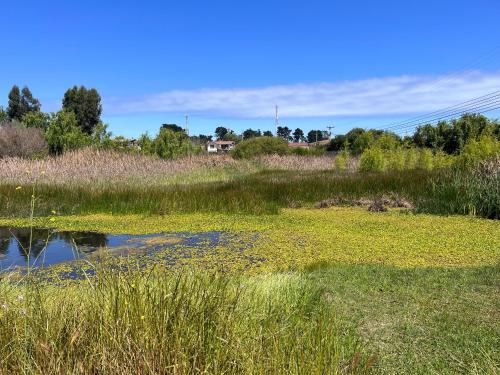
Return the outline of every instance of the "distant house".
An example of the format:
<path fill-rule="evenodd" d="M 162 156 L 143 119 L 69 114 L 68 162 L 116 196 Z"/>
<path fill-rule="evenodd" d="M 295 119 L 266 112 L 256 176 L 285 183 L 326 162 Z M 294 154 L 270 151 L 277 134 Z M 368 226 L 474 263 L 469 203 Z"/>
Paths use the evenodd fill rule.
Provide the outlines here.
<path fill-rule="evenodd" d="M 306 142 L 291 142 L 287 145 L 292 148 L 298 148 L 309 149 L 310 145 Z"/>
<path fill-rule="evenodd" d="M 216 153 L 227 152 L 231 151 L 234 147 L 236 142 L 232 141 L 211 141 L 206 144 L 206 150 L 210 153 Z"/>

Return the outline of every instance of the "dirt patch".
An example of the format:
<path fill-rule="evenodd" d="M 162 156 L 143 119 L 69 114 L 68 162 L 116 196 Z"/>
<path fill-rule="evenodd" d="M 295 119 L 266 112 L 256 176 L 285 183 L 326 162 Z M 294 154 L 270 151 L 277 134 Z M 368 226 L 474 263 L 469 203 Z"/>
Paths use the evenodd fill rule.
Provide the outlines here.
<path fill-rule="evenodd" d="M 339 197 L 332 198 L 320 201 L 314 204 L 314 208 L 320 209 L 338 206 L 350 206 L 367 207 L 369 211 L 376 212 L 385 212 L 389 208 L 399 208 L 412 209 L 413 205 L 405 198 L 394 195 L 385 195 L 374 199 L 372 198 L 347 199 Z"/>

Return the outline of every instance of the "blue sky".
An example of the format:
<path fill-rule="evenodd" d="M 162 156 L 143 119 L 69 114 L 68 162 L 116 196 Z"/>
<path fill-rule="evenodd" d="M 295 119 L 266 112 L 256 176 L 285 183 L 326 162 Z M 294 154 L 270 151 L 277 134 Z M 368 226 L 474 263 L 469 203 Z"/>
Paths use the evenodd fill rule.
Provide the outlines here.
<path fill-rule="evenodd" d="M 58 110 L 65 90 L 74 84 L 97 88 L 103 98 L 104 118 L 114 133 L 134 137 L 146 131 L 154 134 L 162 123 L 183 123 L 185 114 L 190 114 L 190 133 L 211 133 L 217 125 L 225 125 L 239 132 L 247 128 L 273 129 L 274 104 L 279 104 L 282 124 L 307 130 L 334 124 L 337 132 L 343 132 L 354 126 L 376 127 L 455 104 L 500 89 L 500 0 L 455 1 L 366 1 L 191 1 L 32 1 L 2 2 L 0 29 L 3 41 L 0 63 L 0 105 L 6 105 L 8 91 L 13 84 L 28 85 L 47 111 Z"/>

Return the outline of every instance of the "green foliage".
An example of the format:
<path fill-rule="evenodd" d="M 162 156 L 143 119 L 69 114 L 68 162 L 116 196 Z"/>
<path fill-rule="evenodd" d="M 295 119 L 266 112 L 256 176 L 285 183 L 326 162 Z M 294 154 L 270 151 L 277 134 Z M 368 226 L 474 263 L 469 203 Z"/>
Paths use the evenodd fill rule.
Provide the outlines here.
<path fill-rule="evenodd" d="M 195 150 L 191 142 L 187 136 L 184 132 L 175 132 L 169 129 L 161 128 L 159 133 L 155 139 L 153 143 L 153 148 L 155 153 L 160 157 L 166 159 L 173 159 L 190 154 Z"/>
<path fill-rule="evenodd" d="M 346 148 L 344 150 L 340 152 L 335 156 L 335 161 L 334 159 L 336 169 L 340 171 L 344 171 L 347 169 L 347 165 L 349 158 L 349 154 Z"/>
<path fill-rule="evenodd" d="M 406 163 L 405 151 L 401 148 L 395 147 L 395 148 L 385 151 L 385 153 L 387 161 L 387 167 L 386 165 L 387 170 L 396 171 L 401 171 L 405 169 L 405 161 Z"/>
<path fill-rule="evenodd" d="M 67 151 L 76 149 L 90 144 L 90 137 L 83 133 L 78 125 L 76 114 L 63 110 L 56 113 L 52 118 L 46 132 L 46 137 L 49 147 L 49 151 L 53 154 L 61 154 Z"/>
<path fill-rule="evenodd" d="M 153 155 L 155 154 L 154 143 L 153 139 L 150 137 L 148 133 L 143 133 L 138 140 L 138 145 L 140 149 L 140 152 L 145 155 Z"/>
<path fill-rule="evenodd" d="M 313 143 L 321 141 L 325 139 L 327 139 L 325 132 L 320 130 L 312 130 L 308 132 L 307 137 L 307 142 L 309 143 Z"/>
<path fill-rule="evenodd" d="M 7 111 L 8 117 L 12 120 L 16 120 L 21 121 L 24 115 L 30 112 L 36 112 L 40 110 L 40 103 L 37 99 L 33 97 L 31 92 L 28 87 L 24 87 L 21 91 L 18 86 L 14 85 L 9 93 L 8 98 L 8 104 Z"/>
<path fill-rule="evenodd" d="M 292 130 L 290 129 L 286 126 L 284 127 L 278 126 L 277 129 L 277 136 L 282 138 L 286 141 L 288 141 L 288 142 L 293 140 L 293 138 L 291 135 Z"/>
<path fill-rule="evenodd" d="M 247 140 L 248 139 L 262 136 L 262 134 L 260 130 L 257 130 L 257 131 L 250 128 L 246 130 L 245 130 L 242 135 L 243 140 Z"/>
<path fill-rule="evenodd" d="M 23 116 L 21 121 L 25 127 L 30 128 L 38 128 L 44 131 L 46 131 L 48 127 L 51 120 L 51 115 L 40 111 L 32 112 L 28 112 Z"/>
<path fill-rule="evenodd" d="M 480 216 L 493 219 L 500 219 L 500 157 L 498 153 L 494 158 L 480 162 L 475 161 L 465 168 L 453 168 L 444 170 L 433 180 L 431 193 L 435 198 L 424 208 L 429 211 L 439 211 L 456 214 L 467 214 Z M 459 163 L 463 163 L 463 160 L 459 159 Z"/>
<path fill-rule="evenodd" d="M 215 134 L 217 138 L 217 140 L 224 140 L 227 133 L 229 133 L 229 130 L 225 127 L 220 126 L 215 129 Z"/>
<path fill-rule="evenodd" d="M 321 156 L 325 155 L 326 151 L 324 147 L 311 147 L 307 148 L 297 147 L 293 147 L 289 149 L 291 154 L 292 154 L 304 156 Z"/>
<path fill-rule="evenodd" d="M 359 168 L 361 172 L 381 172 L 385 170 L 386 165 L 385 156 L 383 152 L 380 148 L 370 148 L 364 151 L 360 158 L 360 166 Z"/>
<path fill-rule="evenodd" d="M 4 110 L 3 106 L 0 106 L 0 125 L 7 122 L 9 118 L 8 114 L 6 110 Z"/>
<path fill-rule="evenodd" d="M 457 163 L 460 167 L 465 168 L 471 168 L 477 165 L 482 161 L 494 158 L 500 154 L 500 140 L 497 139 L 491 136 L 483 136 L 478 140 L 472 140 L 467 143 L 463 148 L 458 158 Z"/>
<path fill-rule="evenodd" d="M 434 165 L 433 164 L 433 154 L 431 150 L 429 149 L 421 149 L 419 153 L 419 157 L 417 165 L 417 168 L 429 171 L 433 169 Z"/>
<path fill-rule="evenodd" d="M 293 133 L 293 141 L 296 142 L 305 142 L 306 140 L 304 133 L 300 128 L 296 128 L 294 132 Z"/>
<path fill-rule="evenodd" d="M 230 375 L 275 374 L 335 374 L 344 372 L 345 364 L 356 358 L 353 368 L 360 371 L 367 369 L 365 354 L 352 328 L 343 325 L 335 315 L 333 307 L 322 295 L 321 290 L 299 273 L 262 276 L 255 278 L 220 274 L 210 275 L 202 271 L 176 274 L 152 270 L 133 269 L 111 272 L 109 268 L 102 266 L 91 271 L 97 276 L 87 282 L 56 287 L 44 284 L 33 277 L 17 288 L 6 283 L 0 284 L 2 311 L 0 315 L 0 373 L 89 374 L 226 374 Z"/>
<path fill-rule="evenodd" d="M 234 158 L 239 159 L 248 159 L 256 156 L 263 155 L 268 155 L 273 154 L 284 155 L 290 152 L 287 142 L 283 139 L 279 137 L 266 137 L 262 137 L 254 138 L 240 142 L 235 147 L 231 152 Z"/>
<path fill-rule="evenodd" d="M 83 133 L 90 135 L 93 131 L 100 121 L 100 117 L 102 112 L 101 98 L 96 89 L 87 89 L 83 86 L 78 87 L 74 86 L 66 91 L 63 100 L 63 110 L 75 113 L 78 125 Z"/>

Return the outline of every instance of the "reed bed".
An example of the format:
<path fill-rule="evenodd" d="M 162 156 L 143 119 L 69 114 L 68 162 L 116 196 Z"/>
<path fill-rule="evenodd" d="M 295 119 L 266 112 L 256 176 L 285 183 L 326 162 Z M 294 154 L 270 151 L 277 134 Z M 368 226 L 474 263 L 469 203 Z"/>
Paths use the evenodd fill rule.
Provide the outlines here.
<path fill-rule="evenodd" d="M 432 173 L 424 171 L 407 171 L 378 174 L 346 174 L 340 175 L 327 171 L 265 171 L 258 173 L 227 181 L 181 185 L 132 184 L 113 183 L 77 186 L 70 186 L 58 184 L 51 185 L 41 184 L 36 186 L 36 215 L 50 215 L 53 210 L 60 214 L 83 214 L 102 213 L 125 214 L 158 214 L 204 212 L 264 214 L 277 214 L 281 208 L 312 205 L 325 199 L 340 198 L 347 200 L 366 198 L 371 199 L 390 193 L 417 203 L 433 197 L 428 195 Z M 30 185 L 19 186 L 3 184 L 0 188 L 0 215 L 8 217 L 29 215 L 29 209 L 25 203 L 31 199 L 32 190 Z"/>
<path fill-rule="evenodd" d="M 320 289 L 299 274 L 277 274 L 253 278 L 230 277 L 222 275 L 197 274 L 166 276 L 155 272 L 144 275 L 136 271 L 114 272 L 99 270 L 95 278 L 77 286 L 46 286 L 33 282 L 15 286 L 5 282 L 0 283 L 0 373 L 91 374 L 340 374 L 363 373 L 373 366 L 374 360 L 363 353 L 354 333 L 340 323 L 332 306 Z"/>
<path fill-rule="evenodd" d="M 27 184 L 35 183 L 56 185 L 67 184 L 93 184 L 97 182 L 108 182 L 161 183 L 176 176 L 184 176 L 190 173 L 201 176 L 227 169 L 240 173 L 252 173 L 256 171 L 269 169 L 284 170 L 332 170 L 334 166 L 333 159 L 329 157 L 287 156 L 269 156 L 254 160 L 243 160 L 237 161 L 227 154 L 219 155 L 195 155 L 174 160 L 166 160 L 138 154 L 88 148 L 66 153 L 60 156 L 54 156 L 36 160 L 16 157 L 8 157 L 0 159 L 0 183 Z M 193 182 L 204 182 L 203 177 Z"/>

